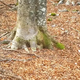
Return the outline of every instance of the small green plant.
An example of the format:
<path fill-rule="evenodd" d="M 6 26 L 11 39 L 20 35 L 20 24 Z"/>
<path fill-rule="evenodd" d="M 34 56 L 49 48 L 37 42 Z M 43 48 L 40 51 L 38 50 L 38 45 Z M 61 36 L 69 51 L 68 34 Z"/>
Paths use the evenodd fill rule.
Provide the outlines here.
<path fill-rule="evenodd" d="M 61 43 L 58 42 L 54 45 L 58 48 L 61 49 L 61 50 L 65 48 L 65 46 Z"/>
<path fill-rule="evenodd" d="M 51 16 L 56 16 L 56 13 L 51 13 Z"/>
<path fill-rule="evenodd" d="M 18 0 L 17 1 L 15 5 L 16 7 L 18 4 Z"/>
<path fill-rule="evenodd" d="M 75 11 L 80 11 L 78 10 L 74 9 L 76 10 L 72 10 Z"/>
<path fill-rule="evenodd" d="M 11 41 L 3 40 L 5 41 L 1 41 L 0 43 L 5 44 L 7 44 Z"/>
<path fill-rule="evenodd" d="M 48 21 L 52 21 L 52 18 L 48 18 Z"/>

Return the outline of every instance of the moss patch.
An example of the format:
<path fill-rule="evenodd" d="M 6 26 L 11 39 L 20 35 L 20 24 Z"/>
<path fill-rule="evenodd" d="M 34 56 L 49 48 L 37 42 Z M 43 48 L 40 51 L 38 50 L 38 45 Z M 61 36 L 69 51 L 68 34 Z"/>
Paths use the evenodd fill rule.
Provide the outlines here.
<path fill-rule="evenodd" d="M 17 37 L 16 40 L 17 42 L 22 44 L 23 43 L 26 41 L 24 40 L 19 37 Z"/>
<path fill-rule="evenodd" d="M 65 49 L 65 46 L 61 43 L 58 42 L 54 45 L 58 48 L 61 49 Z"/>
<path fill-rule="evenodd" d="M 56 13 L 51 13 L 51 16 L 56 16 Z"/>
<path fill-rule="evenodd" d="M 37 44 L 40 44 L 38 45 L 43 44 L 43 48 L 47 48 L 50 49 L 52 45 L 51 43 L 51 39 L 48 37 L 46 33 L 42 32 L 39 30 L 39 32 L 37 36 Z"/>
<path fill-rule="evenodd" d="M 51 39 L 46 35 L 48 34 L 43 33 L 43 40 L 44 38 L 43 43 L 44 46 L 42 47 L 47 48 L 51 49 L 52 44 L 50 43 L 52 42 Z"/>
<path fill-rule="evenodd" d="M 52 18 L 48 18 L 48 21 L 52 21 Z"/>

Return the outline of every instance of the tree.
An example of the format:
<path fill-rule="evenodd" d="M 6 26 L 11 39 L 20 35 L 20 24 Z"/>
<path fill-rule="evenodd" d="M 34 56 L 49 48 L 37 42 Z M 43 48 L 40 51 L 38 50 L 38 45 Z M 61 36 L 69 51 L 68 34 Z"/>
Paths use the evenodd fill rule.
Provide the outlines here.
<path fill-rule="evenodd" d="M 27 46 L 30 46 L 33 51 L 36 51 L 36 48 L 45 48 L 52 49 L 53 47 L 53 43 L 55 43 L 57 47 L 60 47 L 58 48 L 63 49 L 64 47 L 64 46 L 56 41 L 51 37 L 47 31 L 46 20 L 46 9 L 47 11 L 46 6 L 47 0 L 18 0 L 18 4 L 17 17 L 16 26 L 11 33 L 11 36 L 10 37 L 12 41 L 11 49 L 16 50 L 14 49 L 23 48 L 28 52 L 29 52 Z"/>

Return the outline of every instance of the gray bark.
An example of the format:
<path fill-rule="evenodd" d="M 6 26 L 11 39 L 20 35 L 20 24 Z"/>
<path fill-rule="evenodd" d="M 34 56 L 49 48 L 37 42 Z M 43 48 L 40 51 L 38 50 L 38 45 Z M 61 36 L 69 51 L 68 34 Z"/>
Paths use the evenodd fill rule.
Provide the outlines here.
<path fill-rule="evenodd" d="M 36 41 L 36 36 L 38 33 L 38 28 L 43 29 L 41 28 L 45 28 L 42 30 L 46 30 L 46 0 L 18 0 L 18 5 L 17 16 L 16 29 L 16 33 L 14 38 L 12 42 L 11 49 L 25 48 L 26 51 L 28 51 L 27 47 L 26 46 L 26 41 L 29 41 L 30 43 L 31 48 L 35 50 L 36 50 L 36 44 L 37 46 Z"/>
<path fill-rule="evenodd" d="M 16 34 L 20 37 L 21 37 L 26 40 L 28 40 L 35 36 L 37 32 L 37 27 L 35 21 L 36 20 L 35 17 L 36 19 L 35 12 L 35 0 L 19 0 L 18 3 L 19 3 L 18 8 L 18 9 L 17 13 L 18 11 L 17 15 L 18 13 L 17 18 L 17 33 Z"/>
<path fill-rule="evenodd" d="M 47 0 L 36 0 L 36 5 L 37 3 L 36 8 L 36 17 L 37 19 L 36 20 L 37 26 L 41 28 L 41 27 L 45 29 L 47 28 L 46 25 L 46 9 L 47 11 L 46 6 Z"/>

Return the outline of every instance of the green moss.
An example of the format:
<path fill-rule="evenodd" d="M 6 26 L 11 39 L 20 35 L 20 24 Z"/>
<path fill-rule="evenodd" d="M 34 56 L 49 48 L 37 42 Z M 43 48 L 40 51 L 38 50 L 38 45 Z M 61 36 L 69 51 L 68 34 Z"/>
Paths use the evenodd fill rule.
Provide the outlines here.
<path fill-rule="evenodd" d="M 8 44 L 10 41 L 5 40 L 0 43 L 4 44 Z"/>
<path fill-rule="evenodd" d="M 15 5 L 17 6 L 18 5 L 18 1 Z"/>
<path fill-rule="evenodd" d="M 80 10 L 78 10 L 74 9 L 76 10 L 72 10 L 76 12 Z"/>
<path fill-rule="evenodd" d="M 64 49 L 66 47 L 61 43 L 57 42 L 55 45 L 56 47 L 60 49 Z"/>
<path fill-rule="evenodd" d="M 44 38 L 43 43 L 44 46 L 42 47 L 47 48 L 51 49 L 52 43 L 51 45 L 51 41 L 48 36 L 44 33 L 43 34 L 43 40 Z"/>
<path fill-rule="evenodd" d="M 17 37 L 16 40 L 18 43 L 24 43 L 25 40 L 24 40 L 19 37 Z"/>
<path fill-rule="evenodd" d="M 36 38 L 37 42 L 37 44 L 41 44 L 43 41 L 43 34 L 39 29 L 39 31 Z"/>
<path fill-rule="evenodd" d="M 17 1 L 17 3 L 14 5 L 17 6 L 18 5 L 18 0 Z"/>
<path fill-rule="evenodd" d="M 56 16 L 56 13 L 51 13 L 51 16 Z"/>
<path fill-rule="evenodd" d="M 49 18 L 48 21 L 52 21 L 52 18 Z"/>
<path fill-rule="evenodd" d="M 41 31 L 40 30 L 37 36 L 37 44 L 40 45 L 42 44 L 44 49 L 45 48 L 51 49 L 52 47 L 51 48 L 52 44 L 51 46 L 51 41 L 47 35 L 47 34 Z"/>
<path fill-rule="evenodd" d="M 64 49 L 66 47 L 64 45 L 60 43 L 53 39 L 49 38 L 47 34 L 43 32 L 39 31 L 39 32 L 36 38 L 37 38 L 37 44 L 40 45 L 42 44 L 43 46 L 43 48 L 52 49 L 53 49 L 53 45 L 52 47 L 53 43 L 52 45 L 53 42 L 56 48 L 57 47 L 59 49 Z"/>

